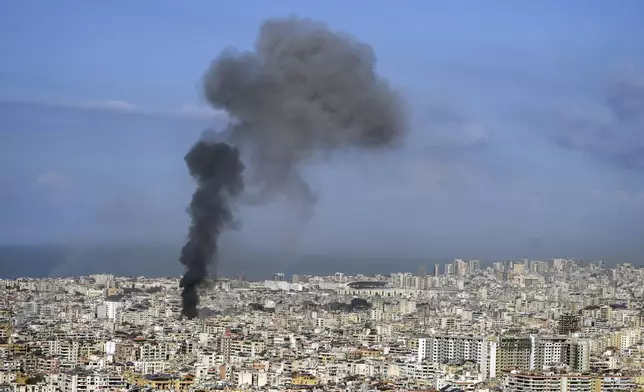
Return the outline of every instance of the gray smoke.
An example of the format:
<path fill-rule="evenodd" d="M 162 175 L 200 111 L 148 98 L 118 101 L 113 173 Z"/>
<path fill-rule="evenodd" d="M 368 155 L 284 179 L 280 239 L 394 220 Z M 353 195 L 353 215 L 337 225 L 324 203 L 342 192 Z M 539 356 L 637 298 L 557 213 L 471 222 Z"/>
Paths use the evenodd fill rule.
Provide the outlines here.
<path fill-rule="evenodd" d="M 308 183 L 300 175 L 297 165 L 316 151 L 341 148 L 375 148 L 395 145 L 407 132 L 403 105 L 396 93 L 375 72 L 376 58 L 372 48 L 344 34 L 332 32 L 325 24 L 306 19 L 289 18 L 266 21 L 261 27 L 254 51 L 241 52 L 230 49 L 224 51 L 213 61 L 204 78 L 205 98 L 216 108 L 226 110 L 235 121 L 230 134 L 230 141 L 251 152 L 250 162 L 253 173 L 246 181 L 260 189 L 247 198 L 258 203 L 279 193 L 295 196 L 301 201 L 300 211 L 303 217 L 311 217 L 316 198 Z"/>

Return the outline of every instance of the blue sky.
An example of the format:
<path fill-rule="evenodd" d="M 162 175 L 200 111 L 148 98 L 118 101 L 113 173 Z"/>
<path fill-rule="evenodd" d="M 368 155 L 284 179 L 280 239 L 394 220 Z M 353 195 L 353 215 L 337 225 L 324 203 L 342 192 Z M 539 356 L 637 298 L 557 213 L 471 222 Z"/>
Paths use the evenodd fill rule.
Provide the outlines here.
<path fill-rule="evenodd" d="M 313 158 L 302 170 L 319 197 L 315 218 L 305 228 L 299 227 L 286 202 L 240 209 L 244 229 L 226 238 L 234 246 L 280 249 L 293 235 L 301 252 L 492 258 L 570 256 L 613 259 L 644 258 L 644 117 L 644 24 L 644 3 L 637 1 L 542 1 L 538 2 L 404 1 L 303 2 L 295 1 L 165 1 L 27 1 L 0 2 L 0 243 L 149 242 L 182 242 L 188 226 L 185 208 L 193 189 L 181 157 L 205 126 L 221 126 L 224 116 L 207 108 L 200 94 L 200 80 L 210 61 L 226 46 L 251 50 L 260 24 L 267 18 L 295 15 L 325 21 L 332 29 L 346 31 L 373 47 L 378 57 L 378 72 L 400 91 L 408 103 L 412 132 L 403 150 L 381 155 L 336 153 L 331 160 Z M 634 107 L 636 114 L 625 115 L 619 108 Z"/>

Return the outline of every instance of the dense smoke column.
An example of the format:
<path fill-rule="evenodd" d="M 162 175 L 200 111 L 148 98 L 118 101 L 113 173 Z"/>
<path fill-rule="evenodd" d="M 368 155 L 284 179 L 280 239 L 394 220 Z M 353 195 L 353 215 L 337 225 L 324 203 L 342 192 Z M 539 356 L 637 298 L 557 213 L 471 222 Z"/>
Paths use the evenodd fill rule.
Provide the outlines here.
<path fill-rule="evenodd" d="M 361 149 L 376 151 L 383 147 L 394 146 L 403 138 L 407 129 L 403 101 L 376 72 L 376 57 L 372 48 L 345 34 L 332 31 L 324 24 L 307 19 L 288 18 L 268 20 L 261 26 L 254 50 L 245 52 L 225 50 L 212 63 L 204 77 L 204 95 L 213 107 L 226 111 L 233 121 L 223 134 L 225 140 L 237 147 L 222 143 L 211 143 L 201 140 L 184 158 L 198 186 L 189 209 L 192 220 L 188 241 L 182 250 L 181 261 L 187 268 L 181 283 L 183 290 L 183 314 L 190 318 L 197 316 L 198 287 L 208 275 L 210 266 L 216 267 L 217 240 L 222 230 L 233 221 L 229 200 L 240 194 L 244 187 L 242 177 L 243 168 L 237 148 L 248 154 L 251 171 L 245 182 L 257 188 L 243 195 L 246 202 L 260 203 L 279 193 L 289 195 L 304 221 L 312 217 L 316 196 L 300 172 L 300 163 L 320 150 Z"/>
<path fill-rule="evenodd" d="M 188 211 L 192 221 L 189 231 L 188 239 L 181 251 L 180 261 L 186 269 L 180 284 L 183 289 L 182 294 L 182 314 L 186 317 L 191 319 L 197 317 L 197 306 L 199 302 L 197 290 L 209 275 L 210 268 L 216 268 L 217 260 L 217 244 L 219 235 L 227 224 L 233 223 L 233 214 L 230 203 L 231 198 L 241 193 L 244 187 L 242 174 L 244 169 L 237 148 L 225 143 L 202 140 L 195 144 L 185 157 L 185 161 L 192 176 L 197 181 L 197 188 L 193 195 Z"/>

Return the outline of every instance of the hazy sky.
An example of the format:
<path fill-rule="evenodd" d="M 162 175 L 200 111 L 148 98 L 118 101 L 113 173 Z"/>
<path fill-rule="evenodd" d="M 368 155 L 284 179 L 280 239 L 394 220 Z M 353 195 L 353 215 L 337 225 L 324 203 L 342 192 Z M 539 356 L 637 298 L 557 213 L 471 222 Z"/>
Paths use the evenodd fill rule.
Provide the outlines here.
<path fill-rule="evenodd" d="M 205 126 L 222 126 L 222 116 L 209 110 L 200 94 L 200 80 L 210 61 L 227 45 L 251 50 L 259 26 L 266 18 L 296 15 L 320 20 L 373 46 L 378 58 L 378 70 L 406 99 L 413 131 L 403 149 L 383 155 L 345 153 L 311 159 L 303 170 L 319 199 L 314 219 L 303 228 L 285 202 L 240 210 L 243 230 L 226 238 L 223 246 L 281 250 L 292 245 L 303 252 L 334 254 L 400 254 L 408 256 L 490 258 L 568 256 L 614 259 L 644 257 L 644 2 L 638 1 L 342 1 L 103 1 L 5 1 L 0 4 L 0 243 L 178 242 L 184 240 L 188 223 L 185 208 L 194 189 L 181 158 Z"/>

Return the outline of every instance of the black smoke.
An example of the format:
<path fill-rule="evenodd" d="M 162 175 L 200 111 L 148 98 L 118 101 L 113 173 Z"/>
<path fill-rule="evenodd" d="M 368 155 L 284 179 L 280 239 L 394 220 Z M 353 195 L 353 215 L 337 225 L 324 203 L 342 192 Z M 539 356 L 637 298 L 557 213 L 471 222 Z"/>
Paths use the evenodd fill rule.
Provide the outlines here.
<path fill-rule="evenodd" d="M 193 318 L 197 316 L 197 307 L 199 300 L 197 289 L 209 275 L 211 268 L 216 268 L 217 260 L 217 244 L 220 233 L 227 225 L 233 222 L 233 214 L 230 203 L 232 198 L 242 192 L 244 185 L 242 176 L 244 168 L 237 148 L 222 142 L 214 142 L 202 139 L 194 145 L 185 157 L 185 161 L 189 169 L 190 173 L 197 183 L 197 188 L 193 195 L 188 211 L 192 221 L 187 241 L 181 251 L 180 261 L 186 269 L 180 284 L 183 289 L 182 296 L 183 315 L 188 318 Z"/>

